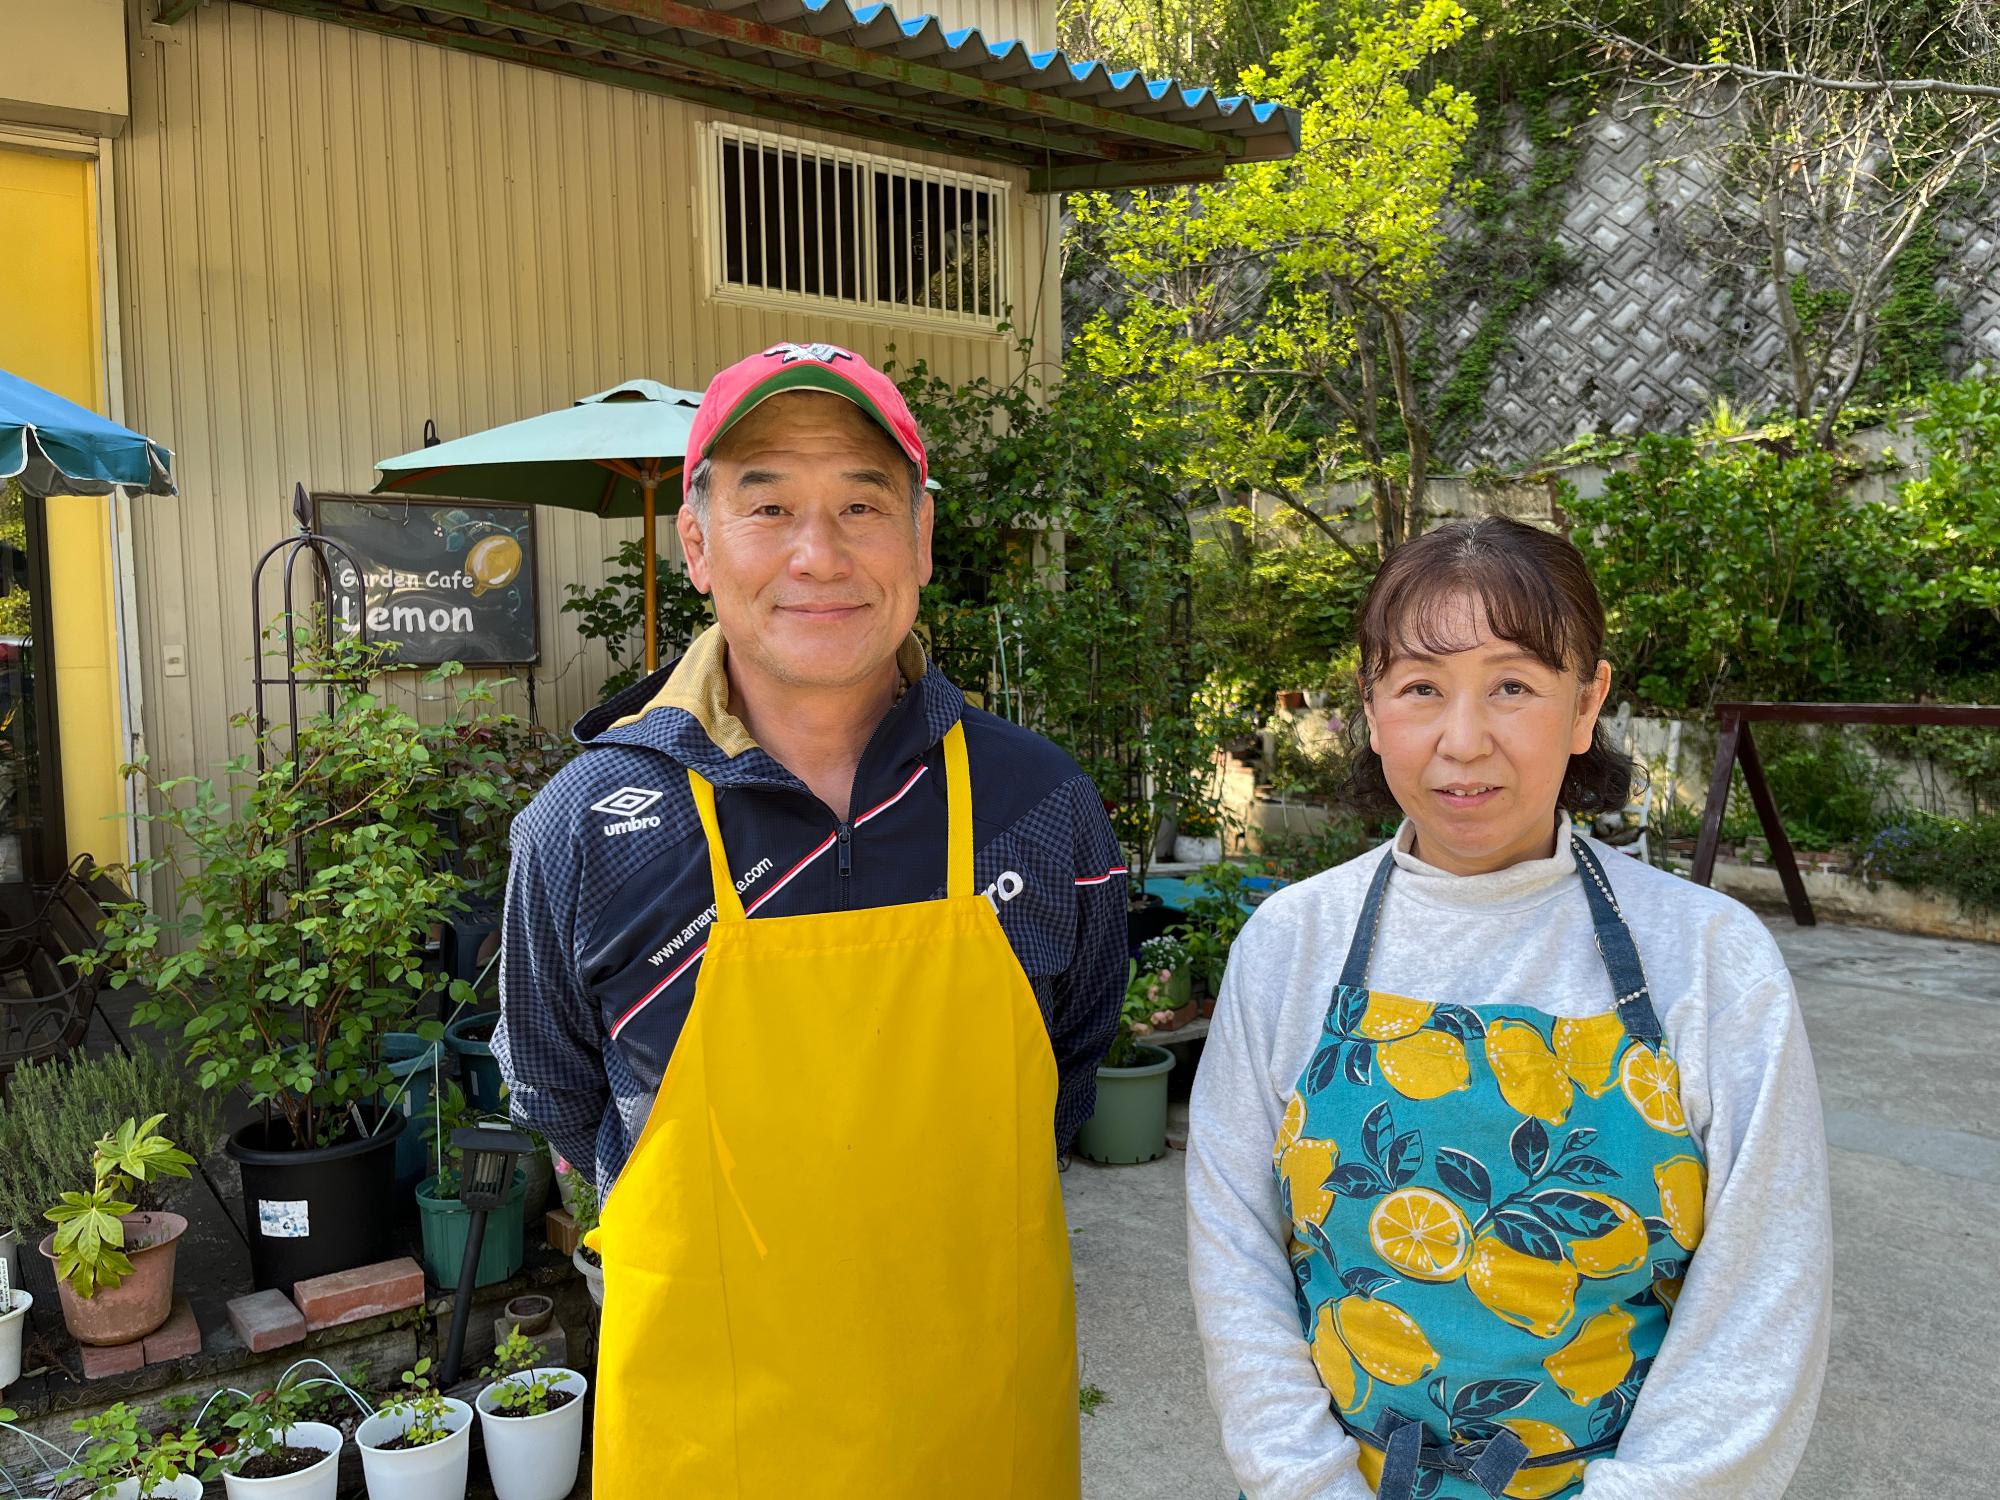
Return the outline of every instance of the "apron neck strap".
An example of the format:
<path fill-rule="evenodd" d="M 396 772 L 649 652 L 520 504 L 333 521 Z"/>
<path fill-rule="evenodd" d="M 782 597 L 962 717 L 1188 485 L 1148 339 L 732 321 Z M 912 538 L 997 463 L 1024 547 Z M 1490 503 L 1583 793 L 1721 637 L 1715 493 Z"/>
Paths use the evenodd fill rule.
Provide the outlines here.
<path fill-rule="evenodd" d="M 710 862 L 718 921 L 741 921 L 745 915 L 729 864 L 719 826 L 714 786 L 690 768 L 688 773 L 691 792 L 706 838 Z"/>
<path fill-rule="evenodd" d="M 942 742 L 947 794 L 947 900 L 974 896 L 974 840 L 969 764 L 962 721 L 952 725 Z M 693 800 L 706 837 L 718 921 L 743 921 L 745 914 L 733 877 L 720 830 L 714 786 L 690 768 L 688 775 Z"/>
<path fill-rule="evenodd" d="M 953 900 L 974 896 L 974 842 L 969 762 L 962 720 L 953 723 L 942 742 L 947 785 L 948 827 L 946 897 Z"/>
<path fill-rule="evenodd" d="M 1649 1045 L 1659 1045 L 1663 1032 L 1651 1003 L 1648 986 L 1637 950 L 1600 862 L 1583 840 L 1571 834 L 1572 851 L 1591 913 L 1596 944 L 1610 979 L 1617 1010 L 1628 1034 Z M 1368 970 L 1389 879 L 1395 868 L 1395 851 L 1393 847 L 1384 853 L 1372 878 L 1338 983 L 1342 989 L 1366 989 Z"/>
<path fill-rule="evenodd" d="M 1571 833 L 1572 845 L 1584 892 L 1590 907 L 1598 950 L 1609 975 L 1617 1009 L 1628 1034 L 1648 1045 L 1657 1046 L 1662 1039 L 1662 1030 L 1651 1003 L 1647 980 L 1634 942 L 1600 861 L 1583 840 Z"/>

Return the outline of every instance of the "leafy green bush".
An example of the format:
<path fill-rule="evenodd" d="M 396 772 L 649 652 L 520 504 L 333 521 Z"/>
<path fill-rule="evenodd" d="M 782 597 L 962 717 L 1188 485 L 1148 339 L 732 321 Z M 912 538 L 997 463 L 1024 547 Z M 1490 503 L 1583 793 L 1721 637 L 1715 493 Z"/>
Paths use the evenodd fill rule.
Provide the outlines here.
<path fill-rule="evenodd" d="M 1862 870 L 1870 878 L 1890 881 L 1905 886 L 1935 890 L 1954 896 L 1967 912 L 1978 915 L 2000 912 L 2000 816 L 1989 815 L 1965 820 L 1938 817 L 1925 813 L 1911 813 L 1879 831 L 1864 853 Z"/>
<path fill-rule="evenodd" d="M 560 606 L 562 614 L 577 614 L 576 634 L 583 639 L 603 642 L 613 669 L 600 688 L 600 702 L 638 681 L 644 670 L 643 608 L 644 552 L 640 539 L 627 539 L 606 561 L 609 571 L 606 582 L 595 589 L 573 582 L 565 585 L 568 597 Z M 663 662 L 672 660 L 712 618 L 707 598 L 694 589 L 683 568 L 663 556 L 656 559 L 657 634 Z"/>
<path fill-rule="evenodd" d="M 125 1117 L 165 1115 L 167 1132 L 199 1155 L 211 1147 L 220 1129 L 220 1098 L 201 1089 L 188 1069 L 142 1048 L 129 1055 L 77 1056 L 23 1064 L 13 1071 L 0 1107 L 0 1227 L 12 1229 L 30 1244 L 49 1231 L 42 1212 L 90 1174 L 96 1143 Z M 136 1184 L 135 1207 L 149 1211 L 162 1207 L 152 1181 Z"/>

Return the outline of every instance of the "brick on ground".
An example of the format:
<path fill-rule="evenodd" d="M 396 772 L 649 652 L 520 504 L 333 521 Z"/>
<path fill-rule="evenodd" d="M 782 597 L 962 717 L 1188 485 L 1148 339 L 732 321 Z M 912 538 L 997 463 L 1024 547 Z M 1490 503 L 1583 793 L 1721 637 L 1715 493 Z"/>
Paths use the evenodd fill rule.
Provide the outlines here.
<path fill-rule="evenodd" d="M 186 1297 L 176 1297 L 168 1321 L 143 1340 L 145 1364 L 161 1363 L 198 1354 L 202 1347 L 202 1334 L 192 1307 Z"/>
<path fill-rule="evenodd" d="M 389 1261 L 298 1282 L 293 1289 L 293 1300 L 311 1332 L 419 1305 L 424 1301 L 425 1285 L 423 1269 L 408 1256 Z"/>
<path fill-rule="evenodd" d="M 233 1299 L 228 1305 L 228 1317 L 240 1340 L 252 1353 L 264 1353 L 303 1340 L 308 1331 L 305 1319 L 290 1299 L 277 1289 L 268 1289 Z"/>
<path fill-rule="evenodd" d="M 124 1344 L 109 1346 L 80 1345 L 84 1377 L 93 1380 L 139 1371 L 145 1365 L 144 1340 L 137 1340 Z"/>

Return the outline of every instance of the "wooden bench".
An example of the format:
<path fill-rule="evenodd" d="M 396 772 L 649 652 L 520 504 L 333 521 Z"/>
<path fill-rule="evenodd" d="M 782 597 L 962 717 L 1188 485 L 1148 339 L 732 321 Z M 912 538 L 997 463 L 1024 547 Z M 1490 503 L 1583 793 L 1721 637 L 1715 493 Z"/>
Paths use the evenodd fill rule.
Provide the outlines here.
<path fill-rule="evenodd" d="M 0 932 L 0 1082 L 21 1062 L 53 1057 L 83 1044 L 98 990 L 98 976 L 85 974 L 69 959 L 98 948 L 107 908 L 132 899 L 113 877 L 93 865 L 88 856 L 80 856 L 41 898 L 30 920 Z"/>

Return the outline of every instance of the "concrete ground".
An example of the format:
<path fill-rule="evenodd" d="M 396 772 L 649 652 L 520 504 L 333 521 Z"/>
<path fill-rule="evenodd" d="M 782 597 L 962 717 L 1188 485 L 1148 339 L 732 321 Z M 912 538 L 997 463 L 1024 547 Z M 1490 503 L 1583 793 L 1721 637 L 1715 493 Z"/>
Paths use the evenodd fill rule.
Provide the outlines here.
<path fill-rule="evenodd" d="M 2000 1403 L 1993 1374 L 2000 1273 L 2000 1069 L 1987 1027 L 2000 1027 L 2000 948 L 1839 926 L 1800 929 L 1780 916 L 1769 920 L 1796 978 L 1819 1073 L 1830 1147 L 1835 1243 L 1835 1318 L 1830 1369 L 1813 1436 L 1790 1500 L 1940 1500 L 1992 1496 L 2000 1463 Z M 1064 1179 L 1076 1261 L 1084 1383 L 1105 1393 L 1101 1405 L 1083 1420 L 1086 1500 L 1227 1500 L 1236 1493 L 1204 1389 L 1186 1279 L 1182 1158 L 1178 1151 L 1143 1167 L 1099 1168 L 1078 1160 Z"/>

